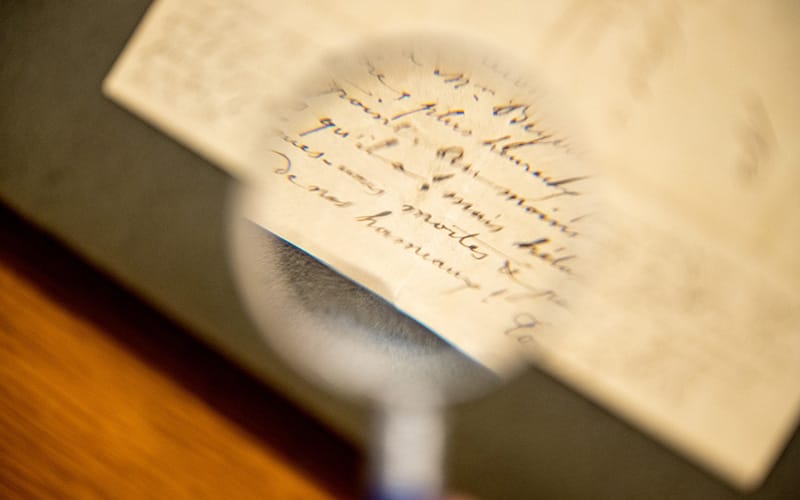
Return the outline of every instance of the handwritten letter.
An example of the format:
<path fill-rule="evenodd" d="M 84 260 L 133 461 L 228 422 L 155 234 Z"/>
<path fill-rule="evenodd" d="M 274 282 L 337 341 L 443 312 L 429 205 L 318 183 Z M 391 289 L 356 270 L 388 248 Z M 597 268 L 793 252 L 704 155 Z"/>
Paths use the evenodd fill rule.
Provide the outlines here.
<path fill-rule="evenodd" d="M 800 8 L 793 2 L 708 2 L 577 0 L 566 2 L 507 2 L 503 6 L 459 0 L 386 2 L 290 2 L 157 0 L 105 82 L 105 92 L 241 179 L 259 183 L 271 191 L 254 208 L 267 226 L 388 299 L 485 364 L 500 371 L 520 353 L 535 354 L 540 365 L 744 489 L 754 487 L 765 477 L 800 415 L 800 149 L 800 38 Z M 374 47 L 365 58 L 344 57 L 328 76 L 319 74 L 326 53 L 346 54 L 390 32 L 457 32 L 455 39 L 479 39 L 520 60 L 514 71 L 479 56 L 465 62 L 466 44 L 441 61 L 422 48 Z M 306 82 L 308 93 L 287 91 Z"/>
<path fill-rule="evenodd" d="M 503 372 L 525 350 L 535 351 L 537 332 L 553 326 L 553 312 L 569 308 L 569 300 L 559 289 L 560 284 L 579 275 L 581 237 L 592 220 L 592 175 L 568 132 L 559 125 L 537 87 L 473 48 L 449 46 L 433 39 L 424 43 L 390 41 L 333 61 L 319 77 L 309 76 L 309 89 L 278 114 L 271 137 L 266 136 L 256 154 L 260 207 L 252 215 L 258 222 L 380 294 L 490 368 Z"/>

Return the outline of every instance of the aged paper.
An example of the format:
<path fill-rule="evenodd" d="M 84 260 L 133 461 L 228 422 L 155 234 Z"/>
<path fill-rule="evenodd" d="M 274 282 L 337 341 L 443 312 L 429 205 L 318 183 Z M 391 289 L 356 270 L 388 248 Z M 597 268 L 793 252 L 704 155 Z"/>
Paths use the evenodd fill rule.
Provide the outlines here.
<path fill-rule="evenodd" d="M 275 4 L 244 0 L 227 2 L 156 1 L 105 83 L 106 92 L 242 179 L 287 188 L 271 192 L 263 223 L 388 299 L 491 368 L 502 369 L 511 346 L 535 356 L 545 367 L 742 487 L 753 487 L 763 478 L 796 424 L 800 402 L 800 213 L 800 143 L 793 138 L 800 127 L 800 42 L 796 29 L 800 8 L 789 3 L 650 2 L 627 5 L 616 2 L 514 3 L 498 6 L 458 2 L 384 4 L 377 2 Z M 325 54 L 340 53 L 377 35 L 434 32 L 489 47 L 519 64 L 511 73 L 490 64 L 445 69 L 434 59 L 407 53 L 406 67 L 369 60 L 317 90 L 319 98 L 275 125 L 276 102 L 316 69 Z M 334 231 L 303 231 L 315 214 Z M 533 76 L 533 90 L 516 87 L 514 73 Z M 581 313 L 566 321 L 558 313 L 570 300 Z M 591 213 L 596 193 L 604 199 L 601 217 L 585 217 Z M 607 187 L 592 186 L 599 177 Z"/>
<path fill-rule="evenodd" d="M 265 134 L 252 154 L 252 184 L 259 186 L 249 217 L 376 292 L 490 368 L 501 373 L 512 368 L 525 350 L 536 353 L 534 337 L 543 329 L 552 328 L 559 309 L 567 310 L 569 299 L 558 292 L 560 284 L 577 278 L 582 234 L 596 211 L 591 193 L 592 173 L 555 117 L 549 116 L 539 90 L 477 48 L 417 35 L 411 40 L 374 41 L 325 65 L 328 69 L 306 77 L 310 89 L 295 94 L 289 106 L 275 108 L 272 134 Z M 524 162 L 520 151 L 530 150 Z"/>

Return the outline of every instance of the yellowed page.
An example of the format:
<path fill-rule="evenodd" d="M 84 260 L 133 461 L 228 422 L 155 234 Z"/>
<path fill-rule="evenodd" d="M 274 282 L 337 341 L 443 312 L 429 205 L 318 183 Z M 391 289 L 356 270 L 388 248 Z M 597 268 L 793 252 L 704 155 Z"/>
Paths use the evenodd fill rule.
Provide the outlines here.
<path fill-rule="evenodd" d="M 500 371 L 516 352 L 526 352 L 556 374 L 741 487 L 753 487 L 762 480 L 795 425 L 800 402 L 800 210 L 797 130 L 800 118 L 800 42 L 796 30 L 800 9 L 792 3 L 662 2 L 522 2 L 499 5 L 470 2 L 312 2 L 300 8 L 291 3 L 158 0 L 105 82 L 105 92 L 236 175 L 272 189 L 259 215 L 264 225 L 379 293 L 488 366 Z M 412 31 L 471 41 L 510 58 L 515 74 L 530 75 L 534 93 L 515 87 L 509 74 L 481 67 L 437 68 L 435 58 L 418 67 L 390 65 L 356 68 L 351 83 L 338 79 L 308 113 L 286 115 L 283 125 L 275 125 L 283 97 L 318 68 L 323 54 L 344 53 L 373 36 Z M 531 147 L 521 146 L 522 102 L 540 112 L 551 141 Z M 573 300 L 581 314 L 561 317 L 564 303 Z M 364 106 L 388 120 L 369 126 Z M 446 81 L 438 76 L 466 71 L 474 78 Z M 601 198 L 601 216 L 584 218 Z M 277 129 L 278 142 L 268 140 L 272 128 Z"/>
<path fill-rule="evenodd" d="M 275 137 L 265 135 L 251 157 L 253 184 L 259 185 L 257 204 L 249 213 L 259 223 L 375 291 L 496 372 L 513 368 L 523 349 L 536 353 L 535 332 L 553 326 L 554 317 L 567 308 L 569 299 L 558 292 L 560 284 L 577 276 L 582 234 L 596 208 L 590 190 L 592 172 L 568 134 L 546 108 L 555 106 L 538 96 L 541 92 L 488 58 L 475 65 L 481 49 L 417 35 L 411 40 L 374 41 L 355 58 L 348 54 L 330 64 L 330 69 L 308 77 L 311 98 L 297 97 L 290 110 L 275 112 Z M 534 150 L 532 158 L 522 163 L 517 150 Z"/>

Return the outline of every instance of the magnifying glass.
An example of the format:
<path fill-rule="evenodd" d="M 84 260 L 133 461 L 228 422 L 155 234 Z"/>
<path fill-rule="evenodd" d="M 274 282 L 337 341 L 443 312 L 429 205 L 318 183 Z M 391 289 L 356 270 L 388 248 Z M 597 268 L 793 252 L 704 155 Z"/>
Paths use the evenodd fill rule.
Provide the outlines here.
<path fill-rule="evenodd" d="M 302 374 L 345 395 L 368 401 L 376 408 L 377 419 L 371 492 L 375 498 L 439 498 L 443 489 L 444 407 L 489 391 L 525 366 L 557 328 L 569 301 L 563 285 L 577 275 L 580 236 L 587 202 L 580 184 L 589 177 L 571 142 L 547 111 L 551 105 L 538 87 L 522 77 L 491 52 L 467 42 L 429 35 L 384 38 L 327 57 L 274 110 L 273 126 L 253 155 L 260 172 L 241 186 L 232 205 L 231 234 L 233 265 L 246 306 L 266 340 Z"/>
<path fill-rule="evenodd" d="M 442 486 L 441 469 L 445 431 L 441 413 L 446 405 L 487 391 L 504 380 L 464 354 L 378 296 L 337 273 L 295 247 L 242 217 L 236 232 L 234 246 L 238 248 L 241 286 L 253 317 L 270 344 L 304 375 L 316 382 L 345 395 L 367 401 L 375 407 L 378 419 L 373 452 L 373 480 L 380 493 L 379 498 L 436 498 Z"/>

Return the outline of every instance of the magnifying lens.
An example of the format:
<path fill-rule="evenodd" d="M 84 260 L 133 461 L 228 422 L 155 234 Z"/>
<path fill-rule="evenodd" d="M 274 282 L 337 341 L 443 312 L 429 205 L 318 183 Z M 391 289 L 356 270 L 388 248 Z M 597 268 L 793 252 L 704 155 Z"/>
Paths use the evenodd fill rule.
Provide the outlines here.
<path fill-rule="evenodd" d="M 426 35 L 383 38 L 327 57 L 274 108 L 272 126 L 253 155 L 258 173 L 241 186 L 232 205 L 231 240 L 234 270 L 247 308 L 268 343 L 300 372 L 319 384 L 374 405 L 378 419 L 371 491 L 375 498 L 440 498 L 443 486 L 441 462 L 444 448 L 443 407 L 488 392 L 526 365 L 557 328 L 569 300 L 561 290 L 576 272 L 583 199 L 578 185 L 588 177 L 569 140 L 545 111 L 550 105 L 537 86 L 518 75 L 491 53 L 470 43 Z"/>

